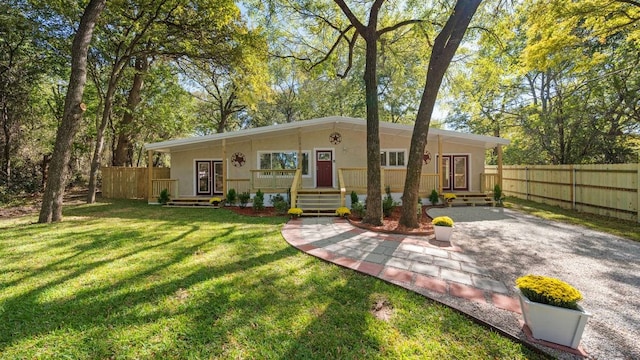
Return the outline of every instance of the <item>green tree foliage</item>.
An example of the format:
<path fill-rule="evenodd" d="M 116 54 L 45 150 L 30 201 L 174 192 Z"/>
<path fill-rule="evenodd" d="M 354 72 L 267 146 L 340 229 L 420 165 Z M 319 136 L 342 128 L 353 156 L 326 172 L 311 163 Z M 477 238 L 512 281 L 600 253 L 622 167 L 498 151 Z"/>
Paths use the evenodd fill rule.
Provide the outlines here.
<path fill-rule="evenodd" d="M 533 164 L 544 163 L 566 164 L 573 163 L 614 163 L 634 161 L 636 151 L 634 141 L 640 129 L 638 91 L 638 32 L 633 25 L 640 17 L 640 7 L 635 2 L 617 1 L 604 4 L 594 1 L 565 2 L 559 1 L 537 1 L 525 3 L 511 10 L 514 15 L 486 24 L 491 31 L 480 39 L 478 52 L 459 71 L 451 88 L 454 97 L 449 106 L 453 109 L 447 121 L 454 127 L 488 135 L 509 137 L 513 143 L 505 151 L 504 162 Z"/>
<path fill-rule="evenodd" d="M 145 83 L 144 90 L 141 95 L 141 102 L 135 110 L 135 122 L 131 124 L 131 146 L 133 166 L 146 166 L 146 155 L 143 150 L 143 145 L 147 143 L 191 135 L 197 120 L 197 105 L 194 98 L 179 83 L 179 71 L 168 62 L 157 61 L 149 70 L 145 77 Z M 125 109 L 122 105 L 125 100 L 121 97 L 116 103 L 116 114 L 120 116 Z M 111 136 L 113 147 L 116 133 L 114 130 Z M 125 81 L 124 87 L 129 84 Z M 162 158 L 156 158 L 159 162 Z"/>
<path fill-rule="evenodd" d="M 401 79 L 403 75 L 411 72 L 393 71 L 403 68 L 389 59 L 383 83 L 378 82 L 379 47 L 390 51 L 389 44 L 400 40 L 403 36 L 396 33 L 422 21 L 405 16 L 394 1 L 377 0 L 369 4 L 339 0 L 332 2 L 268 2 L 265 8 L 263 4 L 251 3 L 256 8 L 267 9 L 269 24 L 276 23 L 274 34 L 285 41 L 274 38 L 269 39 L 278 44 L 276 56 L 283 58 L 294 58 L 306 63 L 310 74 L 346 78 L 354 68 L 354 64 L 363 64 L 362 73 L 367 124 L 367 177 L 368 185 L 367 197 L 371 200 L 363 222 L 380 225 L 382 217 L 381 207 L 379 122 L 381 118 L 379 102 L 380 92 L 390 99 L 387 109 L 391 120 L 398 120 L 412 108 L 401 103 L 391 95 L 397 92 L 403 86 L 393 80 Z M 406 45 L 404 49 L 412 49 Z M 409 61 L 402 64 L 413 63 Z"/>
<path fill-rule="evenodd" d="M 211 62 L 223 65 L 239 57 L 240 38 L 252 37 L 242 30 L 238 9 L 232 1 L 198 1 L 187 3 L 176 0 L 156 0 L 148 2 L 141 2 L 134 0 L 121 0 L 110 3 L 103 21 L 109 26 L 102 27 L 96 45 L 96 64 L 108 68 L 106 81 L 101 84 L 104 88 L 104 105 L 101 119 L 97 127 L 96 140 L 90 173 L 88 202 L 94 202 L 97 183 L 97 173 L 102 162 L 103 150 L 105 139 L 105 131 L 113 117 L 115 94 L 130 64 L 148 64 L 136 69 L 124 116 L 122 126 L 114 126 L 118 134 L 118 138 L 126 143 L 124 150 L 116 144 L 116 150 L 120 148 L 120 154 L 132 152 L 131 131 L 133 119 L 132 115 L 141 95 L 143 79 L 153 58 L 160 57 L 171 59 L 178 59 L 182 57 L 203 58 Z"/>
<path fill-rule="evenodd" d="M 197 117 L 199 120 L 196 131 L 199 134 L 221 133 L 227 131 L 236 130 L 244 126 L 242 120 L 247 111 L 255 108 L 258 101 L 268 96 L 266 56 L 265 44 L 260 36 L 244 38 L 237 51 L 242 54 L 236 57 L 233 62 L 222 64 L 206 59 L 190 59 L 179 62 L 182 72 L 189 80 L 189 87 L 193 89 L 191 93 L 198 101 Z"/>
<path fill-rule="evenodd" d="M 40 81 L 45 78 L 51 64 L 47 60 L 47 51 L 39 39 L 37 23 L 25 16 L 20 3 L 15 1 L 8 1 L 0 4 L 0 164 L 0 187 L 5 191 L 13 192 L 26 190 L 32 192 L 38 189 L 38 184 L 33 177 L 29 178 L 24 175 L 35 175 L 32 170 L 37 166 L 38 157 L 33 157 L 25 152 L 25 145 L 30 141 L 25 135 L 29 134 L 28 129 L 37 123 L 34 119 L 41 108 L 35 105 L 39 100 L 38 93 Z"/>

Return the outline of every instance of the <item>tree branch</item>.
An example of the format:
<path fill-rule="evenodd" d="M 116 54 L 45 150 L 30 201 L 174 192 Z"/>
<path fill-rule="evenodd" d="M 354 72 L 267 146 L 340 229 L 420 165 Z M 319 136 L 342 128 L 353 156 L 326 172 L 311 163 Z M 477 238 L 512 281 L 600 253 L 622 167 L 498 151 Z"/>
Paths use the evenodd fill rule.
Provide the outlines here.
<path fill-rule="evenodd" d="M 333 0 L 338 5 L 350 22 L 356 29 L 356 31 L 360 33 L 360 35 L 365 36 L 367 29 L 362 22 L 361 23 L 358 19 L 348 6 L 343 0 Z M 376 3 L 385 1 L 383 0 L 376 0 Z"/>
<path fill-rule="evenodd" d="M 347 39 L 345 34 L 351 29 L 353 28 L 353 25 L 349 25 L 346 29 L 341 32 L 338 38 L 334 43 L 330 50 L 326 53 L 324 57 L 317 62 L 311 66 L 310 70 L 314 68 L 328 59 L 335 50 L 339 44 L 342 39 L 346 40 L 349 45 L 349 64 L 348 68 L 345 72 L 345 75 L 351 67 L 352 59 L 352 50 L 354 45 L 357 38 L 357 31 L 354 35 L 351 40 Z"/>
<path fill-rule="evenodd" d="M 424 20 L 414 19 L 410 20 L 406 20 L 398 23 L 392 26 L 381 29 L 377 31 L 377 36 L 379 37 L 384 34 L 395 30 L 404 26 L 425 22 Z"/>
<path fill-rule="evenodd" d="M 349 41 L 348 64 L 345 70 L 342 74 L 337 74 L 338 77 L 344 79 L 348 74 L 353 64 L 353 56 L 355 44 L 358 37 L 358 33 L 356 32 L 355 32 L 350 42 Z"/>
<path fill-rule="evenodd" d="M 616 0 L 616 2 L 629 4 L 633 6 L 640 7 L 640 1 L 632 0 Z"/>

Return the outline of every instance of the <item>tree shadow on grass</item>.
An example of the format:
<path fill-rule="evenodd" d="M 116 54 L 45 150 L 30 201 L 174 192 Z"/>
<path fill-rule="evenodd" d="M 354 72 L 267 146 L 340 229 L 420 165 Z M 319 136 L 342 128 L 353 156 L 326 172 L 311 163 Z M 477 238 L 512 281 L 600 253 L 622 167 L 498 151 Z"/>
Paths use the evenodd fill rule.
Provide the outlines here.
<path fill-rule="evenodd" d="M 8 261 L 2 269 L 7 276 L 0 287 L 0 310 L 3 320 L 0 324 L 0 352 L 24 340 L 34 341 L 60 331 L 77 332 L 91 331 L 100 334 L 95 341 L 109 337 L 110 329 L 123 324 L 150 324 L 166 315 L 159 311 L 153 316 L 129 316 L 131 309 L 156 303 L 178 291 L 214 277 L 224 277 L 235 272 L 288 255 L 285 251 L 270 252 L 262 246 L 252 250 L 250 243 L 266 233 L 279 234 L 278 219 L 248 219 L 232 214 L 221 219 L 203 221 L 197 209 L 165 212 L 154 229 L 144 229 L 144 223 L 149 223 L 148 211 L 127 211 L 125 207 L 133 202 L 125 201 L 96 206 L 79 206 L 65 209 L 67 217 L 80 217 L 56 224 L 21 225 L 14 229 L 16 237 L 27 228 L 30 233 L 29 240 L 37 250 L 28 250 L 17 240 L 1 250 L 18 260 L 28 258 L 34 262 Z M 224 243 L 233 245 L 235 256 L 222 262 L 220 266 L 214 266 L 216 253 Z M 204 254 L 214 254 L 203 264 L 193 264 L 188 271 L 170 271 Z M 90 223 L 109 222 L 106 229 L 92 230 Z"/>
<path fill-rule="evenodd" d="M 240 215 L 226 208 L 215 209 L 208 207 L 171 207 L 156 205 L 149 205 L 146 201 L 135 200 L 106 199 L 94 204 L 89 204 L 66 206 L 63 213 L 64 216 L 73 216 L 95 218 L 144 219 L 170 221 L 181 223 L 192 221 L 227 222 L 230 221 L 253 224 L 260 223 L 282 223 L 286 222 L 286 217 L 280 216 L 266 216 L 260 217 Z"/>
<path fill-rule="evenodd" d="M 183 289 L 189 289 L 212 279 L 234 277 L 249 270 L 253 267 L 264 265 L 296 253 L 287 248 L 254 256 L 250 254 L 236 261 L 219 265 L 209 262 L 177 276 L 168 276 L 167 270 L 202 255 L 201 249 L 214 240 L 209 237 L 178 250 L 164 251 L 162 256 L 150 260 L 132 275 L 115 280 L 90 281 L 84 277 L 95 269 L 128 258 L 133 257 L 142 252 L 170 247 L 198 229 L 194 228 L 178 237 L 148 246 L 144 246 L 116 257 L 76 265 L 73 272 L 44 283 L 16 296 L 7 298 L 2 302 L 3 321 L 0 325 L 0 352 L 26 339 L 43 338 L 60 331 L 75 333 L 92 329 L 92 338 L 86 339 L 82 351 L 92 353 L 93 349 L 107 349 L 111 347 L 100 343 L 110 338 L 113 330 L 131 326 L 146 326 L 176 315 L 173 311 L 159 304 L 173 297 Z M 86 286 L 75 289 L 68 297 L 55 300 L 43 300 L 57 288 L 69 282 L 86 282 Z M 61 259 L 34 273 L 30 277 L 46 277 L 57 268 L 67 266 L 67 262 L 78 259 L 76 255 Z M 107 357 L 119 352 L 115 349 L 113 353 L 94 354 L 97 357 Z M 150 311 L 138 311 L 134 309 L 152 307 Z M 54 352 L 57 344 L 48 344 Z M 197 301 L 195 308 L 200 307 L 202 303 Z M 239 287 L 231 293 L 243 290 Z"/>
<path fill-rule="evenodd" d="M 369 312 L 374 297 L 387 293 L 394 305 L 393 293 L 406 292 L 383 282 L 309 257 L 288 245 L 280 236 L 279 220 L 259 218 L 247 222 L 193 221 L 189 212 L 176 211 L 162 221 L 162 227 L 176 227 L 177 231 L 137 228 L 150 219 L 140 215 L 103 217 L 115 224 L 92 239 L 90 229 L 76 234 L 81 238 L 58 238 L 46 244 L 55 250 L 51 260 L 42 267 L 21 269 L 29 276 L 0 289 L 2 320 L 0 324 L 0 352 L 21 358 L 44 357 L 101 358 L 121 357 L 126 358 L 362 358 L 380 356 L 397 330 L 375 320 Z M 441 321 L 442 332 L 454 332 L 457 327 L 448 323 L 448 317 L 436 311 L 428 321 Z M 402 332 L 422 340 L 422 334 L 414 333 L 412 322 L 400 324 Z M 418 304 L 415 309 L 425 302 L 419 295 L 411 295 Z M 92 216 L 99 220 L 101 212 L 95 212 Z M 8 291 L 24 285 L 20 291 Z M 67 242 L 63 248 L 56 242 Z"/>

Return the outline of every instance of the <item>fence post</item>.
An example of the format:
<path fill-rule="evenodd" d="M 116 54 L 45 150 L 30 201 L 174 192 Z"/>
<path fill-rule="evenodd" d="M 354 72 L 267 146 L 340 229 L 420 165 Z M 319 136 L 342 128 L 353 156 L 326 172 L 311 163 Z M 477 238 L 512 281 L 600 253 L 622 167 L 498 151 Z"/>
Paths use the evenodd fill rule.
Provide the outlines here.
<path fill-rule="evenodd" d="M 526 196 L 526 200 L 530 200 L 530 196 L 529 195 L 530 191 L 529 184 L 529 168 L 527 167 L 525 167 L 525 178 Z"/>
<path fill-rule="evenodd" d="M 576 182 L 577 182 L 576 178 L 577 170 L 574 166 L 575 165 L 571 165 L 571 181 L 572 185 L 571 192 L 572 210 L 576 210 L 577 209 L 576 202 L 577 193 L 576 192 Z"/>

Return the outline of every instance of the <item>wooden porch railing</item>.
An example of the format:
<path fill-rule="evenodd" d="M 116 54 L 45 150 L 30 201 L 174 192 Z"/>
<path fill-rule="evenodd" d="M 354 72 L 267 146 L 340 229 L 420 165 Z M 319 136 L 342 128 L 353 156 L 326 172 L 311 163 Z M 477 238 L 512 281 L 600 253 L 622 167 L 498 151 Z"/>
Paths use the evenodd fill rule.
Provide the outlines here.
<path fill-rule="evenodd" d="M 344 207 L 346 204 L 345 195 L 346 197 L 346 188 L 342 169 L 338 169 L 338 183 L 340 191 L 341 206 Z"/>
<path fill-rule="evenodd" d="M 226 186 L 227 192 L 230 188 L 235 190 L 237 194 L 240 194 L 244 192 L 249 192 L 250 194 L 251 190 L 250 180 L 251 179 L 248 178 L 244 179 L 226 179 Z"/>
<path fill-rule="evenodd" d="M 165 189 L 169 192 L 169 198 L 178 198 L 178 179 L 152 179 L 152 198 L 150 201 L 158 198 L 161 192 Z"/>
<path fill-rule="evenodd" d="M 421 174 L 421 177 L 419 191 L 420 196 L 427 197 L 431 194 L 432 190 L 436 189 L 437 191 L 438 187 L 439 175 L 437 174 L 431 173 L 429 174 Z"/>
<path fill-rule="evenodd" d="M 343 181 L 340 185 L 341 187 L 345 186 L 345 192 L 347 188 L 351 191 L 362 192 L 366 193 L 367 189 L 367 168 L 340 168 L 339 171 L 343 176 Z"/>
<path fill-rule="evenodd" d="M 291 203 L 291 207 L 294 208 L 296 207 L 297 198 L 298 190 L 301 186 L 302 171 L 301 169 L 297 169 L 294 176 L 293 180 L 291 184 L 290 193 Z"/>
<path fill-rule="evenodd" d="M 260 170 L 250 170 L 251 176 L 250 184 L 252 189 L 257 189 L 273 191 L 286 191 L 290 189 L 297 170 L 270 170 L 262 169 Z"/>
<path fill-rule="evenodd" d="M 406 169 L 383 169 L 383 186 L 389 185 L 392 192 L 403 192 L 406 179 Z M 423 196 L 428 196 L 433 189 L 437 189 L 438 179 L 438 174 L 430 173 L 422 173 L 420 179 L 419 194 Z"/>
<path fill-rule="evenodd" d="M 495 185 L 498 184 L 499 179 L 499 175 L 497 174 L 486 173 L 482 173 L 480 174 L 481 178 L 481 191 L 486 193 L 493 192 L 494 190 Z"/>
<path fill-rule="evenodd" d="M 340 184 L 345 190 L 366 192 L 367 188 L 367 172 L 366 168 L 341 168 L 339 171 L 339 176 L 342 175 L 344 179 Z M 389 186 L 392 192 L 400 192 L 404 191 L 404 185 L 406 177 L 406 169 L 381 169 L 382 186 Z M 419 193 L 422 196 L 428 196 L 433 189 L 437 189 L 438 179 L 438 174 L 421 174 Z"/>

